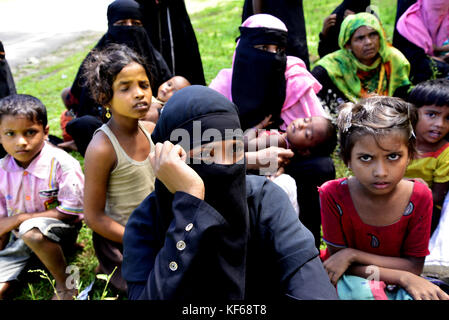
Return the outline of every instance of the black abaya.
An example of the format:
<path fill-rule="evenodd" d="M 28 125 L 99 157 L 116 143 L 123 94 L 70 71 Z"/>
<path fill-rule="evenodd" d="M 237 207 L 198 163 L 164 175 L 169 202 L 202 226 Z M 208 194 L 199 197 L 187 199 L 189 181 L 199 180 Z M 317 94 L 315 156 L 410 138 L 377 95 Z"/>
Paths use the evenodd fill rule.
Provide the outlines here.
<path fill-rule="evenodd" d="M 141 5 L 142 10 L 144 17 L 143 24 L 155 48 L 161 53 L 165 60 L 173 75 L 177 75 L 185 77 L 192 84 L 196 84 L 205 85 L 204 73 L 201 58 L 195 33 L 185 6 L 184 0 L 137 0 Z"/>

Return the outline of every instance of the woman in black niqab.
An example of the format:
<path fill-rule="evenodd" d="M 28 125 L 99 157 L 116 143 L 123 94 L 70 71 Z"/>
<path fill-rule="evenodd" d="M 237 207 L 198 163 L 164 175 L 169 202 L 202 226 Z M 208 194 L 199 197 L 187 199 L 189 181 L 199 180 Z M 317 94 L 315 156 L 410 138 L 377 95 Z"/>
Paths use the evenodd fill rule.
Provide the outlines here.
<path fill-rule="evenodd" d="M 0 99 L 9 95 L 17 93 L 16 92 L 16 90 L 15 85 L 11 71 L 7 61 L 6 58 L 5 51 L 2 43 L 0 40 Z"/>
<path fill-rule="evenodd" d="M 222 164 L 206 161 L 212 154 L 207 147 L 210 143 L 238 145 L 242 138 L 237 107 L 224 96 L 210 88 L 194 85 L 180 90 L 167 103 L 152 135 L 152 140 L 156 143 L 155 152 L 151 157 L 156 176 L 155 191 L 148 196 L 131 215 L 125 228 L 122 273 L 127 282 L 129 299 L 208 301 L 218 302 L 256 298 L 263 299 L 278 299 L 287 296 L 300 299 L 336 299 L 336 294 L 322 265 L 312 235 L 300 222 L 284 191 L 264 177 L 246 175 L 242 149 L 234 147 L 235 159 Z M 173 188 L 173 184 L 187 176 L 191 182 L 197 181 L 195 174 L 204 182 L 204 199 L 180 188 Z M 195 158 L 197 148 L 202 149 L 203 162 Z M 175 172 L 169 180 L 164 172 Z M 173 150 L 175 157 L 169 156 Z"/>
<path fill-rule="evenodd" d="M 129 19 L 143 21 L 143 16 L 139 4 L 133 0 L 116 0 L 109 5 L 107 10 L 108 26 L 108 30 L 98 42 L 94 49 L 101 49 L 112 43 L 125 44 L 143 57 L 146 62 L 150 72 L 146 72 L 151 75 L 151 86 L 153 92 L 157 92 L 158 87 L 164 82 L 173 77 L 165 61 L 160 53 L 153 46 L 143 26 L 133 25 L 116 25 L 117 21 Z M 98 107 L 91 97 L 89 91 L 85 86 L 82 78 L 84 63 L 83 61 L 71 88 L 71 93 L 79 102 L 79 107 L 74 112 L 77 117 L 88 114 L 98 116 Z"/>
<path fill-rule="evenodd" d="M 264 13 L 272 15 L 284 22 L 288 30 L 288 44 L 286 50 L 287 55 L 295 56 L 304 61 L 308 69 L 310 68 L 308 47 L 307 42 L 307 37 L 302 0 L 266 0 L 258 1 L 262 4 L 261 11 L 257 11 L 253 6 L 254 0 L 245 0 L 242 13 L 242 23 L 249 17 L 255 14 Z"/>
<path fill-rule="evenodd" d="M 157 92 L 160 85 L 172 77 L 172 75 L 165 61 L 162 56 L 153 46 L 143 26 L 141 25 L 117 25 L 118 21 L 131 19 L 135 21 L 138 20 L 141 24 L 143 17 L 139 4 L 133 0 L 116 0 L 108 6 L 107 14 L 108 22 L 108 30 L 99 41 L 96 45 L 94 49 L 101 49 L 112 43 L 123 44 L 131 48 L 143 58 L 146 63 L 147 73 L 150 77 L 151 87 L 153 93 Z M 97 104 L 91 95 L 89 88 L 86 87 L 82 74 L 84 74 L 84 62 L 88 59 L 86 57 L 79 69 L 71 88 L 68 97 L 63 98 L 67 108 L 72 111 L 76 118 L 72 120 L 67 124 L 66 129 L 67 133 L 71 136 L 75 142 L 77 149 L 83 157 L 94 132 L 107 120 L 103 107 Z M 66 104 L 66 100 L 71 100 L 72 102 Z"/>
<path fill-rule="evenodd" d="M 183 278 L 175 288 L 164 286 L 154 293 L 149 288 L 147 295 L 153 298 L 168 299 L 204 299 L 209 300 L 242 299 L 244 292 L 245 261 L 248 232 L 248 209 L 246 200 L 245 165 L 243 160 L 230 164 L 207 163 L 196 159 L 189 159 L 188 164 L 200 177 L 204 183 L 205 196 L 203 201 L 187 193 L 179 192 L 172 194 L 160 180 L 156 179 L 155 190 L 133 213 L 124 236 L 124 271 L 127 281 L 136 282 L 147 278 L 152 269 L 151 278 L 161 279 L 168 270 L 159 267 L 155 258 L 156 254 L 166 255 L 162 248 L 179 239 L 164 238 L 165 234 L 176 227 L 187 228 L 189 221 L 193 223 L 193 230 L 186 233 L 185 242 L 189 248 L 175 260 L 179 269 L 173 275 L 182 273 Z M 219 143 L 227 137 L 237 141 L 242 141 L 243 137 L 236 108 L 232 103 L 217 92 L 202 86 L 193 85 L 177 92 L 168 101 L 152 135 L 152 139 L 155 143 L 169 141 L 174 144 L 180 144 L 188 154 L 190 150 L 212 142 Z M 140 235 L 136 236 L 136 230 L 143 221 L 150 222 L 152 228 L 148 231 L 147 238 L 152 244 L 152 249 L 146 250 L 138 245 Z M 203 232 L 201 238 L 190 242 L 190 235 L 194 239 L 192 233 Z M 189 259 L 189 250 L 198 245 L 194 259 Z M 228 135 L 225 130 L 231 130 L 237 134 Z M 205 137 L 212 129 L 214 134 L 210 137 Z M 194 217 L 199 208 L 201 217 Z M 243 148 L 240 153 L 243 157 Z"/>
<path fill-rule="evenodd" d="M 7 61 L 5 57 L 5 51 L 2 43 L 0 40 L 0 99 L 5 97 L 16 93 L 15 83 L 9 66 Z M 2 158 L 7 154 L 2 145 L 0 143 L 0 158 Z"/>
<path fill-rule="evenodd" d="M 234 57 L 231 88 L 233 102 L 238 106 L 242 128 L 245 130 L 258 124 L 267 116 L 271 114 L 274 128 L 278 128 L 282 123 L 280 113 L 285 100 L 286 92 L 286 84 L 285 73 L 287 62 L 287 57 L 284 49 L 287 44 L 287 40 L 288 32 L 284 30 L 261 27 L 256 28 L 240 26 L 240 35 Z M 264 45 L 266 44 L 273 44 L 282 49 L 275 53 L 268 52 L 255 48 L 256 45 Z"/>

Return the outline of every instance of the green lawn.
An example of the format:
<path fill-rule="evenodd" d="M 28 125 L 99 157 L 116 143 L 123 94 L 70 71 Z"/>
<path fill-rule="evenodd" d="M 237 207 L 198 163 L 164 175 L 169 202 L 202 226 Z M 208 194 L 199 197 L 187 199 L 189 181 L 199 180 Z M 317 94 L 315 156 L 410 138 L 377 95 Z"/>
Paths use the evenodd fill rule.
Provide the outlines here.
<path fill-rule="evenodd" d="M 241 11 L 243 0 L 223 1 L 214 8 L 208 8 L 191 15 L 191 20 L 196 32 L 204 68 L 207 84 L 213 79 L 220 69 L 230 67 L 235 44 L 235 40 L 239 33 L 238 28 L 241 22 Z M 50 133 L 57 136 L 61 136 L 61 131 L 59 125 L 60 114 L 64 109 L 60 96 L 62 89 L 71 85 L 80 63 L 90 49 L 97 42 L 93 40 L 90 44 L 81 48 L 63 61 L 50 66 L 24 66 L 15 73 L 17 89 L 19 93 L 25 93 L 33 95 L 41 99 L 48 109 Z M 308 45 L 312 64 L 317 58 L 318 33 L 321 29 L 323 19 L 342 1 L 338 0 L 320 0 L 314 1 L 304 0 L 304 12 L 306 21 Z M 94 270 L 98 263 L 95 256 L 91 240 L 91 230 L 84 225 L 77 240 L 85 247 L 70 255 L 68 260 L 69 264 L 77 266 L 80 270 L 81 290 L 95 279 Z M 38 273 L 30 273 L 26 277 L 15 299 L 49 299 L 53 294 L 50 282 L 41 278 Z M 379 8 L 379 15 L 386 29 L 388 37 L 391 38 L 396 10 L 396 0 L 393 5 L 385 0 L 379 0 L 371 2 Z M 100 299 L 106 282 L 97 279 L 90 299 Z M 348 175 L 347 170 L 335 156 L 338 176 Z M 72 154 L 83 164 L 83 160 L 76 152 Z M 110 290 L 106 292 L 109 297 L 117 294 Z M 32 74 L 27 76 L 20 76 L 25 71 Z"/>

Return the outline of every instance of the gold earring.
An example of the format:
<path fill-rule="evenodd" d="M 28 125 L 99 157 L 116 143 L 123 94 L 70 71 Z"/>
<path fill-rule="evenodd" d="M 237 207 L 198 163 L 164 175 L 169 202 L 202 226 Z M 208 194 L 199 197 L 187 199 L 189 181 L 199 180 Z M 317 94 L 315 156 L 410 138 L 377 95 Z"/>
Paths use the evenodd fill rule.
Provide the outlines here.
<path fill-rule="evenodd" d="M 109 110 L 109 107 L 106 107 L 106 114 L 105 115 L 107 119 L 111 118 L 111 114 Z"/>

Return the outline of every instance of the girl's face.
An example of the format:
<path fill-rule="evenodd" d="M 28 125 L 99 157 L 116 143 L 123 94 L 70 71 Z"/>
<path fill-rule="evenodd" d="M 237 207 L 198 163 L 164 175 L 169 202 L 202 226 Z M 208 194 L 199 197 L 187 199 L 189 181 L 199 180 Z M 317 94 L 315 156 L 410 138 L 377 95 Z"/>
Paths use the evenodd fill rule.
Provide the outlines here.
<path fill-rule="evenodd" d="M 48 136 L 49 127 L 44 128 L 43 125 L 34 121 L 30 121 L 26 116 L 20 116 L 4 115 L 1 120 L 0 125 L 0 140 L 6 152 L 12 156 L 21 167 L 26 168 L 39 153 L 44 145 L 44 141 Z"/>
<path fill-rule="evenodd" d="M 123 68 L 117 75 L 112 86 L 113 92 L 113 96 L 108 105 L 111 107 L 113 114 L 115 118 L 122 116 L 135 119 L 139 119 L 145 116 L 150 107 L 152 94 L 151 86 L 144 68 L 139 64 L 134 61 Z"/>
<path fill-rule="evenodd" d="M 355 143 L 351 152 L 351 156 L 348 165 L 365 193 L 375 195 L 386 195 L 393 191 L 404 176 L 409 159 L 408 154 L 408 147 L 404 138 L 400 133 L 394 133 L 387 136 L 379 137 L 376 141 L 372 135 L 366 135 L 358 139 Z"/>
<path fill-rule="evenodd" d="M 380 48 L 380 38 L 378 32 L 374 29 L 368 26 L 360 26 L 353 34 L 349 42 L 346 46 L 347 48 L 351 49 L 355 57 L 363 64 L 370 66 L 377 58 L 378 53 Z"/>
<path fill-rule="evenodd" d="M 441 106 L 429 105 L 418 108 L 418 121 L 416 127 L 416 132 L 418 147 L 426 146 L 431 147 L 437 145 L 449 132 L 449 106 Z"/>
<path fill-rule="evenodd" d="M 300 118 L 296 119 L 290 123 L 287 129 L 287 138 L 289 142 L 293 147 L 299 151 L 305 151 L 310 148 L 313 147 L 322 142 L 323 139 L 326 135 L 328 128 L 328 120 L 323 117 L 315 116 L 316 117 Z"/>

